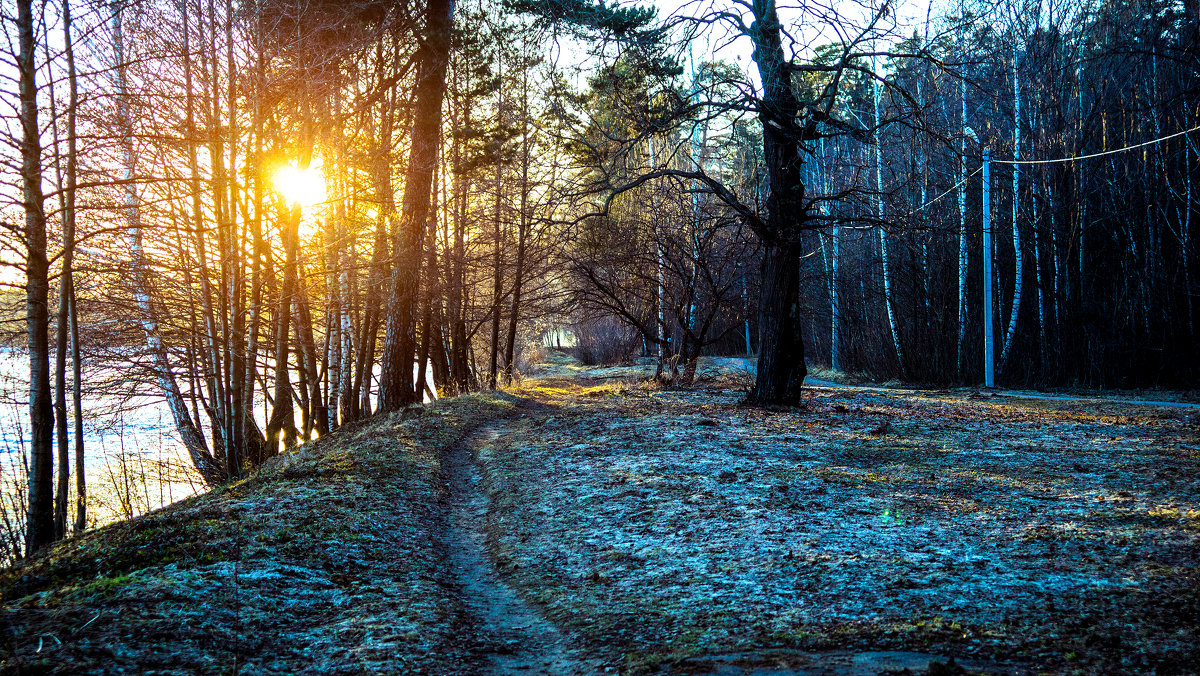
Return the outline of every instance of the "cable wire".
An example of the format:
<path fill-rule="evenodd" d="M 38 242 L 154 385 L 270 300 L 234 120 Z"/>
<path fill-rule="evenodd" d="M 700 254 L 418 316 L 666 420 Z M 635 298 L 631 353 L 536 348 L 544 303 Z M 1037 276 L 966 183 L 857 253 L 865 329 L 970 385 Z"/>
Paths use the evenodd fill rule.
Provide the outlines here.
<path fill-rule="evenodd" d="M 1190 134 L 1200 130 L 1200 125 L 1190 129 L 1157 139 L 1117 149 L 1080 156 L 1041 160 L 1007 160 L 991 159 L 992 164 L 1019 165 L 1031 165 L 1064 163 L 1073 162 L 1121 153 L 1152 145 Z"/>
<path fill-rule="evenodd" d="M 1196 127 L 1157 139 L 1117 149 L 1080 156 L 1042 160 L 1010 160 L 988 159 L 993 164 L 1018 165 L 1035 165 L 1073 162 L 1121 153 L 1152 145 L 1190 134 L 1200 130 L 1200 125 Z M 902 219 L 910 217 L 939 201 L 964 184 L 971 178 L 982 171 L 981 166 L 937 196 L 903 215 Z"/>
<path fill-rule="evenodd" d="M 937 202 L 964 184 L 971 178 L 982 171 L 982 167 L 980 167 L 955 184 L 953 185 L 937 196 L 905 214 L 900 218 L 907 218 L 919 212 L 924 210 L 928 207 Z"/>

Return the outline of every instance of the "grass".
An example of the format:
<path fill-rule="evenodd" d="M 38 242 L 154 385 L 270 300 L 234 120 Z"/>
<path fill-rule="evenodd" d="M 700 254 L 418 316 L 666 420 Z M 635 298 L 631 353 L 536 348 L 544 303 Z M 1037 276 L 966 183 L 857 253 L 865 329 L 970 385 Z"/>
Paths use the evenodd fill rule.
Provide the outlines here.
<path fill-rule="evenodd" d="M 271 462 L 251 478 L 65 543 L 17 569 L 0 572 L 0 673 L 227 672 L 474 673 L 480 631 L 446 568 L 437 525 L 445 510 L 442 453 L 484 422 L 499 421 L 496 439 L 477 451 L 483 492 L 490 498 L 487 541 L 501 574 L 558 624 L 623 672 L 685 671 L 707 656 L 745 655 L 746 665 L 795 665 L 796 651 L 919 651 L 968 660 L 1011 660 L 1046 673 L 1179 673 L 1196 663 L 1200 508 L 1195 499 L 1200 466 L 1192 429 L 1178 416 L 1092 405 L 977 401 L 955 393 L 816 392 L 802 409 L 771 411 L 742 406 L 717 365 L 710 390 L 661 389 L 644 379 L 589 369 L 574 377 L 562 359 L 554 373 L 524 381 L 513 393 L 487 393 L 450 399 L 357 423 Z"/>
<path fill-rule="evenodd" d="M 803 410 L 768 411 L 738 406 L 736 392 L 613 388 L 605 397 L 581 397 L 582 389 L 542 390 L 534 383 L 526 392 L 546 403 L 545 418 L 513 424 L 489 451 L 484 480 L 496 482 L 492 542 L 512 562 L 506 573 L 546 607 L 547 614 L 604 649 L 628 671 L 644 673 L 704 656 L 747 652 L 761 657 L 773 650 L 919 651 L 1009 670 L 1177 673 L 1196 658 L 1195 625 L 1184 619 L 1200 607 L 1193 570 L 1197 548 L 1196 458 L 1173 450 L 1191 435 L 1181 417 L 1106 411 L 1103 405 L 980 402 L 955 394 L 821 391 Z M 1096 638 L 1091 621 L 1105 626 Z"/>
<path fill-rule="evenodd" d="M 386 673 L 432 672 L 453 674 L 471 672 L 469 649 L 458 637 L 465 611 L 440 564 L 437 517 L 444 483 L 439 460 L 443 450 L 487 420 L 512 414 L 516 400 L 507 394 L 487 393 L 442 400 L 427 407 L 372 418 L 274 459 L 252 476 L 135 519 L 114 524 L 67 541 L 15 568 L 0 572 L 0 673 L 50 672 L 72 674 L 154 671 L 158 673 L 219 673 L 241 665 L 253 671 L 293 672 L 302 670 Z"/>

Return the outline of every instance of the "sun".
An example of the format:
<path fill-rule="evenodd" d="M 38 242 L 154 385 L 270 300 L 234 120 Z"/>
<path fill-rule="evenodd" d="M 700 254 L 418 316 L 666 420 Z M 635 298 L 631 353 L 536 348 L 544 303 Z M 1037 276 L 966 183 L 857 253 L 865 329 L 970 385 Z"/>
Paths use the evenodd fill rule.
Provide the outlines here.
<path fill-rule="evenodd" d="M 276 189 L 287 202 L 305 207 L 309 207 L 326 202 L 326 193 L 324 177 L 319 165 L 314 163 L 304 170 L 292 164 L 282 167 L 276 172 L 274 181 Z"/>

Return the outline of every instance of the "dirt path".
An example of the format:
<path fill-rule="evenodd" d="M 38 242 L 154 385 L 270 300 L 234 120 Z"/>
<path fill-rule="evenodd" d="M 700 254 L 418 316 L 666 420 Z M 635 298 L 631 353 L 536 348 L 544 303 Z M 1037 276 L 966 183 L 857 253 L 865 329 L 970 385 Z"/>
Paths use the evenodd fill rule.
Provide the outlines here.
<path fill-rule="evenodd" d="M 483 674 L 515 674 L 548 673 L 568 675 L 596 673 L 598 665 L 577 657 L 566 637 L 535 608 L 526 603 L 499 575 L 487 549 L 486 539 L 487 499 L 480 485 L 480 476 L 472 455 L 476 450 L 491 443 L 503 433 L 503 425 L 498 423 L 481 429 L 462 443 L 452 447 L 446 455 L 444 467 L 449 479 L 450 497 L 445 539 L 451 565 L 466 602 L 477 623 L 478 633 L 473 639 L 479 647 Z"/>

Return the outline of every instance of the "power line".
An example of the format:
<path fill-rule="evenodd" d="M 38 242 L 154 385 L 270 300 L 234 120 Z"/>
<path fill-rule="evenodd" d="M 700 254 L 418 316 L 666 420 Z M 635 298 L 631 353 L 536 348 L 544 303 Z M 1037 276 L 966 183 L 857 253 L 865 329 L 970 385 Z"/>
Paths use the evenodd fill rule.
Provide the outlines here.
<path fill-rule="evenodd" d="M 1200 125 L 1190 129 L 1157 139 L 1117 149 L 1080 156 L 1041 160 L 1005 160 L 991 159 L 992 163 L 1010 165 L 1030 165 L 1064 163 L 1072 162 L 1121 153 L 1156 144 L 1195 132 L 1200 130 Z"/>
<path fill-rule="evenodd" d="M 991 159 L 990 162 L 994 164 L 1017 165 L 1035 165 L 1073 162 L 1126 152 L 1166 141 L 1192 133 L 1200 130 L 1200 125 L 1190 129 L 1149 141 L 1117 149 L 1080 156 L 1042 160 L 1005 160 Z M 975 170 L 937 196 L 905 214 L 900 218 L 908 218 L 932 205 L 945 197 L 967 182 L 971 178 L 982 171 L 982 166 Z"/>
<path fill-rule="evenodd" d="M 948 195 L 956 189 L 964 184 L 971 178 L 982 171 L 982 166 L 969 174 L 957 183 L 953 185 L 937 196 L 918 207 L 903 215 L 901 218 L 907 218 L 925 209 Z"/>

